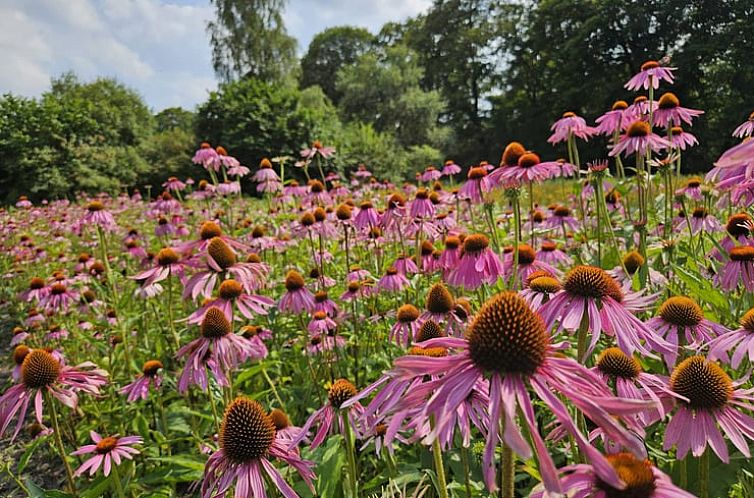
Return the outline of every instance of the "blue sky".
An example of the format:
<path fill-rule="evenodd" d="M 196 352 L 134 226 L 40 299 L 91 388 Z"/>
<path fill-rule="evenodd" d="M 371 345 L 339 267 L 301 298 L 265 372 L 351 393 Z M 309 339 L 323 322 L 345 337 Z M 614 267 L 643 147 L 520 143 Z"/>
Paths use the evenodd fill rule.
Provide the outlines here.
<path fill-rule="evenodd" d="M 0 72 L 0 93 L 10 92 L 27 96 L 36 96 L 48 88 L 50 78 L 70 69 L 86 80 L 101 76 L 114 76 L 139 92 L 154 110 L 172 106 L 192 108 L 206 98 L 207 93 L 217 85 L 211 66 L 210 50 L 205 30 L 206 21 L 211 18 L 213 9 L 207 0 L 0 0 L 0 51 L 4 58 L 4 70 Z M 299 52 L 303 52 L 314 34 L 329 26 L 348 24 L 362 26 L 375 32 L 387 21 L 399 21 L 429 8 L 432 0 L 288 0 L 284 16 L 288 32 L 299 40 Z"/>

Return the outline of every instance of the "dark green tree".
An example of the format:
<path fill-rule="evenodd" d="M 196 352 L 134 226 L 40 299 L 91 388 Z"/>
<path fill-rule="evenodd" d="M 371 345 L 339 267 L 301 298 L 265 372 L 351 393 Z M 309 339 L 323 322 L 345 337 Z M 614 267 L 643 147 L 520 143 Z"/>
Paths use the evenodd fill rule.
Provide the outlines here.
<path fill-rule="evenodd" d="M 296 66 L 296 40 L 287 34 L 282 17 L 285 0 L 210 0 L 215 8 L 215 20 L 208 22 L 207 28 L 212 48 L 213 67 L 219 78 L 226 82 L 246 77 L 253 77 L 270 81 L 280 81 L 286 78 Z"/>
<path fill-rule="evenodd" d="M 416 54 L 404 46 L 398 45 L 393 47 L 371 51 L 361 56 L 354 65 L 345 67 L 338 73 L 337 89 L 342 95 L 339 108 L 344 118 L 349 121 L 359 121 L 372 124 L 377 131 L 394 134 L 400 144 L 404 146 L 425 144 L 440 145 L 448 137 L 438 125 L 438 118 L 446 106 L 438 91 L 423 91 L 419 86 L 424 70 L 418 63 Z"/>
<path fill-rule="evenodd" d="M 351 65 L 372 46 L 375 38 L 367 29 L 348 26 L 340 26 L 326 29 L 314 37 L 301 61 L 301 85 L 303 89 L 317 84 L 322 89 L 332 102 L 337 104 L 339 97 L 335 84 L 337 73 L 342 67 Z"/>
<path fill-rule="evenodd" d="M 301 94 L 296 88 L 251 78 L 221 85 L 197 111 L 197 135 L 200 140 L 225 147 L 231 155 L 236 157 L 245 165 L 255 167 L 263 157 L 282 155 L 298 156 L 299 151 L 313 140 L 319 137 L 314 136 L 321 120 L 338 120 L 332 108 L 326 106 L 314 108 L 304 105 Z"/>

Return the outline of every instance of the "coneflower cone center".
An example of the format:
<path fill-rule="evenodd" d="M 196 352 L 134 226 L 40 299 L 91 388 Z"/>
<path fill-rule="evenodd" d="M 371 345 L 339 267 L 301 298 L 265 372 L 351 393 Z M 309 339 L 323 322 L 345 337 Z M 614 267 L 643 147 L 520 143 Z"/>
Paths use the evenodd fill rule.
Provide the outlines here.
<path fill-rule="evenodd" d="M 688 297 L 680 296 L 675 296 L 667 299 L 660 307 L 659 314 L 663 320 L 674 325 L 684 327 L 692 327 L 698 325 L 704 318 L 703 312 L 700 306 Z"/>
<path fill-rule="evenodd" d="M 742 318 L 740 319 L 740 323 L 741 327 L 750 332 L 754 333 L 754 307 L 744 314 Z"/>
<path fill-rule="evenodd" d="M 541 276 L 533 279 L 529 282 L 529 288 L 536 292 L 551 294 L 561 290 L 562 286 L 558 280 L 552 277 L 545 276 Z"/>
<path fill-rule="evenodd" d="M 611 277 L 602 269 L 592 266 L 580 265 L 571 270 L 566 277 L 563 287 L 570 294 L 588 298 L 602 299 L 609 296 L 618 301 L 622 301 L 623 295 L 622 290 L 615 280 Z"/>
<path fill-rule="evenodd" d="M 469 345 L 469 354 L 473 362 L 480 368 L 489 372 L 532 374 L 545 360 L 548 344 L 548 339 L 543 322 L 539 316 L 533 312 L 521 297 L 511 292 L 504 292 L 493 297 L 484 304 L 467 331 L 467 338 Z"/>
<path fill-rule="evenodd" d="M 231 462 L 239 464 L 246 463 L 252 460 L 266 456 L 274 441 L 276 430 L 271 417 L 266 414 L 258 402 L 244 398 L 236 398 L 225 411 L 219 434 L 219 443 L 225 454 Z"/>
<path fill-rule="evenodd" d="M 442 337 L 445 335 L 442 329 L 435 321 L 430 319 L 425 321 L 421 326 L 418 331 L 416 339 L 417 342 L 422 342 L 431 339 Z"/>
<path fill-rule="evenodd" d="M 236 256 L 232 249 L 219 237 L 215 237 L 210 242 L 207 248 L 208 253 L 217 264 L 221 268 L 224 270 L 234 265 L 237 261 Z"/>
<path fill-rule="evenodd" d="M 178 254 L 171 248 L 162 248 L 158 253 L 156 257 L 157 261 L 160 266 L 166 266 L 177 263 L 179 259 Z"/>
<path fill-rule="evenodd" d="M 526 244 L 520 244 L 518 247 L 518 260 L 519 264 L 524 265 L 528 265 L 534 263 L 536 257 L 536 253 L 534 249 L 530 246 Z"/>
<path fill-rule="evenodd" d="M 98 454 L 105 454 L 110 452 L 117 446 L 118 438 L 110 436 L 112 437 L 106 437 L 101 439 L 96 445 L 95 452 Z"/>
<path fill-rule="evenodd" d="M 409 350 L 407 354 L 413 356 L 420 356 L 433 357 L 437 358 L 440 357 L 444 357 L 448 355 L 448 350 L 444 347 L 434 347 L 424 348 L 417 346 L 412 346 Z"/>
<path fill-rule="evenodd" d="M 432 313 L 443 314 L 450 312 L 453 308 L 454 301 L 452 296 L 446 287 L 442 283 L 437 283 L 433 285 L 428 293 L 426 303 L 426 309 Z"/>
<path fill-rule="evenodd" d="M 726 229 L 729 234 L 734 237 L 749 236 L 749 229 L 744 225 L 752 219 L 745 213 L 739 213 L 731 216 L 727 222 Z"/>
<path fill-rule="evenodd" d="M 686 359 L 675 368 L 670 379 L 670 388 L 676 393 L 688 398 L 688 406 L 693 409 L 714 409 L 724 407 L 732 397 L 733 385 L 729 376 L 716 363 L 708 361 L 703 356 L 695 356 Z"/>
<path fill-rule="evenodd" d="M 480 253 L 489 246 L 489 239 L 485 235 L 481 234 L 473 234 L 468 236 L 464 240 L 464 251 L 468 253 Z"/>
<path fill-rule="evenodd" d="M 626 379 L 635 379 L 642 371 L 641 366 L 635 358 L 627 355 L 618 348 L 614 347 L 604 350 L 599 356 L 596 364 L 599 371 L 604 374 L 610 377 L 618 377 Z"/>
<path fill-rule="evenodd" d="M 290 420 L 286 413 L 279 409 L 275 408 L 270 411 L 269 416 L 274 426 L 276 431 L 283 430 L 291 425 Z"/>
<path fill-rule="evenodd" d="M 410 323 L 416 320 L 419 316 L 419 310 L 414 306 L 410 304 L 403 304 L 398 310 L 396 314 L 397 320 L 402 323 Z"/>
<path fill-rule="evenodd" d="M 60 363 L 47 351 L 39 349 L 35 349 L 26 355 L 21 366 L 22 380 L 25 386 L 32 389 L 39 388 L 43 388 L 51 385 L 58 379 L 61 369 Z"/>
<path fill-rule="evenodd" d="M 746 246 L 737 246 L 730 249 L 729 254 L 730 259 L 734 261 L 747 262 L 754 261 L 754 247 Z"/>
<path fill-rule="evenodd" d="M 200 230 L 200 236 L 202 240 L 209 240 L 222 235 L 222 229 L 216 223 L 211 221 L 207 221 L 202 224 Z"/>
<path fill-rule="evenodd" d="M 149 360 L 144 363 L 143 368 L 143 374 L 148 377 L 153 377 L 157 374 L 159 370 L 163 368 L 163 364 L 158 360 Z"/>
<path fill-rule="evenodd" d="M 202 336 L 209 339 L 219 339 L 232 332 L 232 326 L 221 309 L 213 306 L 207 310 L 201 324 L 200 328 Z"/>
<path fill-rule="evenodd" d="M 616 489 L 597 478 L 596 483 L 596 487 L 605 493 L 606 498 L 651 498 L 654 494 L 656 488 L 655 479 L 652 469 L 651 463 L 647 460 L 641 460 L 629 453 L 620 453 L 606 456 L 608 462 L 612 465 L 618 476 L 626 485 L 625 489 Z"/>
<path fill-rule="evenodd" d="M 328 398 L 331 405 L 338 410 L 342 404 L 357 394 L 357 389 L 351 382 L 346 379 L 338 379 L 331 386 L 328 393 Z"/>
<path fill-rule="evenodd" d="M 650 132 L 650 127 L 648 123 L 644 121 L 637 121 L 632 123 L 626 132 L 627 136 L 632 138 L 649 136 Z"/>
<path fill-rule="evenodd" d="M 233 300 L 241 296 L 243 292 L 243 287 L 237 280 L 229 279 L 222 282 L 219 289 L 219 295 L 222 299 L 229 300 Z"/>
<path fill-rule="evenodd" d="M 636 251 L 631 251 L 623 257 L 623 262 L 626 272 L 630 275 L 634 275 L 639 268 L 644 265 L 645 261 L 644 257 L 640 253 Z"/>

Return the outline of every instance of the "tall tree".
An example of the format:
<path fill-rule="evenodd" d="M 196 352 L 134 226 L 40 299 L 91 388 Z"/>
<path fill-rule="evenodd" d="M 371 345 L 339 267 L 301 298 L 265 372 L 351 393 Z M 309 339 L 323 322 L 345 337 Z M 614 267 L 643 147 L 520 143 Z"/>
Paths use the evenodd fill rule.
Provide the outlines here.
<path fill-rule="evenodd" d="M 371 123 L 377 131 L 394 133 L 400 144 L 405 146 L 431 143 L 436 146 L 442 139 L 442 130 L 438 125 L 438 118 L 445 108 L 445 103 L 438 91 L 423 91 L 419 85 L 424 70 L 418 63 L 416 53 L 404 46 L 398 46 L 371 51 L 361 56 L 354 65 L 345 67 L 338 73 L 337 90 L 342 93 L 339 108 L 346 120 Z"/>
<path fill-rule="evenodd" d="M 287 34 L 281 14 L 284 6 L 284 0 L 210 0 L 215 8 L 215 20 L 208 22 L 207 28 L 212 48 L 213 67 L 220 78 L 226 82 L 247 77 L 254 77 L 269 81 L 280 81 L 286 77 L 296 65 L 296 40 Z"/>
<path fill-rule="evenodd" d="M 343 67 L 352 64 L 371 47 L 375 38 L 367 29 L 348 26 L 340 26 L 326 29 L 315 36 L 309 45 L 307 52 L 301 60 L 301 86 L 304 88 L 315 85 L 319 85 L 333 103 L 337 103 L 340 96 L 337 91 L 335 83 L 337 72 Z"/>

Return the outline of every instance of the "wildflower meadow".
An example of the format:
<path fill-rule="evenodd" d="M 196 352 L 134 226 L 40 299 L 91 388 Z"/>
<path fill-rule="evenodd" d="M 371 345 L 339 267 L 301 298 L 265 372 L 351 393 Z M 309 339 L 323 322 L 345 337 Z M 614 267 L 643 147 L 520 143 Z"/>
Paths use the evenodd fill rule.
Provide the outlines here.
<path fill-rule="evenodd" d="M 0 373 L 1 489 L 8 497 L 234 497 L 615 498 L 754 497 L 754 385 L 750 377 L 754 357 L 754 113 L 730 132 L 740 144 L 714 153 L 717 159 L 700 177 L 682 174 L 683 159 L 700 144 L 693 126 L 706 110 L 689 107 L 673 92 L 677 70 L 669 60 L 649 60 L 624 85 L 628 101 L 618 100 L 593 122 L 566 109 L 552 125 L 548 149 L 530 150 L 525 142 L 507 141 L 495 162 L 418 166 L 415 178 L 388 182 L 364 164 L 345 172 L 333 166 L 339 149 L 316 140 L 294 157 L 267 157 L 257 164 L 243 164 L 221 144 L 201 143 L 192 158 L 190 176 L 162 178 L 162 191 L 129 190 L 58 200 L 21 197 L 0 212 L 0 308 L 4 365 Z M 585 143 L 600 153 L 585 157 Z"/>

